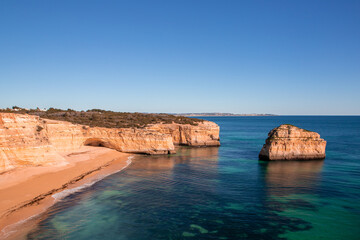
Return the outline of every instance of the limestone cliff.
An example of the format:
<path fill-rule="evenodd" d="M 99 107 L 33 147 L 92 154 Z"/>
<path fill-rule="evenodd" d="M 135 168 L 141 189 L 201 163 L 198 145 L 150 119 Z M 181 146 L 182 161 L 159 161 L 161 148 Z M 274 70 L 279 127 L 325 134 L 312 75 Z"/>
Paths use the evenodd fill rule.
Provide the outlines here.
<path fill-rule="evenodd" d="M 0 116 L 0 171 L 8 170 L 17 166 L 38 165 L 45 163 L 51 164 L 54 163 L 59 163 L 64 160 L 57 152 L 50 142 L 47 135 L 43 129 L 44 124 L 39 121 L 38 117 L 3 113 Z"/>
<path fill-rule="evenodd" d="M 320 136 L 318 133 L 305 130 L 291 125 L 285 124 L 273 129 L 269 132 L 268 137 L 260 152 L 259 157 L 262 160 L 303 160 L 320 159 L 324 159 L 325 155 L 326 141 L 320 138 Z"/>
<path fill-rule="evenodd" d="M 131 128 L 111 128 L 91 127 L 62 121 L 43 119 L 36 116 L 10 113 L 0 113 L 0 172 L 6 170 L 21 166 L 29 166 L 49 164 L 58 164 L 64 161 L 61 154 L 79 149 L 83 145 L 105 146 L 123 152 L 134 153 L 157 154 L 166 154 L 174 152 L 174 144 L 184 144 L 192 146 L 198 146 L 202 145 L 207 146 L 219 145 L 219 128 L 215 123 L 205 122 L 198 126 L 175 124 L 157 124 L 151 127 L 143 129 Z M 171 130 L 176 128 L 176 132 Z"/>
<path fill-rule="evenodd" d="M 204 121 L 195 126 L 188 124 L 156 124 L 148 126 L 147 129 L 154 130 L 161 133 L 172 135 L 173 143 L 178 145 L 199 146 L 220 146 L 219 133 L 220 129 L 218 125 L 212 122 Z"/>

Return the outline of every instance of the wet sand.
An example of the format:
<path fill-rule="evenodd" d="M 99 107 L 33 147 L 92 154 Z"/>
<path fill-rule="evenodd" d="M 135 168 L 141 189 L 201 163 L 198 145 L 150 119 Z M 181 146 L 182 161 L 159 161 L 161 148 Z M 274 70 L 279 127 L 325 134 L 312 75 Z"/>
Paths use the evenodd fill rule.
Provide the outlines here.
<path fill-rule="evenodd" d="M 89 184 L 110 174 L 118 171 L 126 167 L 129 163 L 130 154 L 121 153 L 115 150 L 99 147 L 85 146 L 75 152 L 63 154 L 68 163 L 66 165 L 30 167 L 14 170 L 0 175 L 0 239 L 16 239 L 23 238 L 27 228 L 24 222 L 37 216 L 67 194 Z"/>

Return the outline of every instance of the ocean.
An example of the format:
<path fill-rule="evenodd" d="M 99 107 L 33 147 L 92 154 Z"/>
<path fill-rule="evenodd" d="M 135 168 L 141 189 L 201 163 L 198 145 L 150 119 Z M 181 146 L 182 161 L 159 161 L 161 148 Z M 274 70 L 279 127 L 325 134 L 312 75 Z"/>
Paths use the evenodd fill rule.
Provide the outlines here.
<path fill-rule="evenodd" d="M 267 116 L 265 117 L 209 117 L 203 118 L 218 123 L 221 129 L 220 133 L 221 147 L 199 148 L 179 147 L 176 154 L 167 156 L 136 156 L 125 170 L 109 176 L 87 188 L 68 196 L 57 203 L 41 216 L 38 225 L 27 235 L 27 239 L 100 239 L 104 240 L 197 239 L 288 239 L 295 240 L 342 239 L 351 240 L 360 239 L 360 117 L 336 116 Z M 267 133 L 273 128 L 286 123 L 317 132 L 327 141 L 326 157 L 324 161 L 312 161 L 264 162 L 258 160 L 258 154 L 267 137 Z"/>

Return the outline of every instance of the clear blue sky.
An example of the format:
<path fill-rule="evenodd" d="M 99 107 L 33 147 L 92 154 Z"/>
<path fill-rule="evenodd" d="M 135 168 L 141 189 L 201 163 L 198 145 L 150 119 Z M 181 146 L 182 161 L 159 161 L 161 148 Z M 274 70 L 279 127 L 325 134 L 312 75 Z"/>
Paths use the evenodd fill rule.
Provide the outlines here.
<path fill-rule="evenodd" d="M 30 1 L 0 0 L 0 108 L 16 105 L 26 107 L 51 107 L 80 109 L 100 108 L 118 111 L 161 112 L 214 112 L 300 114 L 360 114 L 360 1 L 331 0 L 269 1 L 238 0 L 234 1 L 212 0 L 144 1 L 130 0 L 126 1 L 56 0 Z"/>

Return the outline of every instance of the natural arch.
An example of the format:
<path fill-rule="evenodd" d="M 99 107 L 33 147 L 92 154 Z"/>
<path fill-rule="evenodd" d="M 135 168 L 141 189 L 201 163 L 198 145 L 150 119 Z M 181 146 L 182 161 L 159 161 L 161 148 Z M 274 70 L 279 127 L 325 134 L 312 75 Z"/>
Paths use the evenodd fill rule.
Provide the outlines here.
<path fill-rule="evenodd" d="M 107 141 L 102 140 L 104 139 L 96 138 L 89 138 L 91 139 L 87 139 L 84 143 L 84 145 L 89 146 L 94 146 L 101 147 L 112 148 L 110 143 Z"/>

